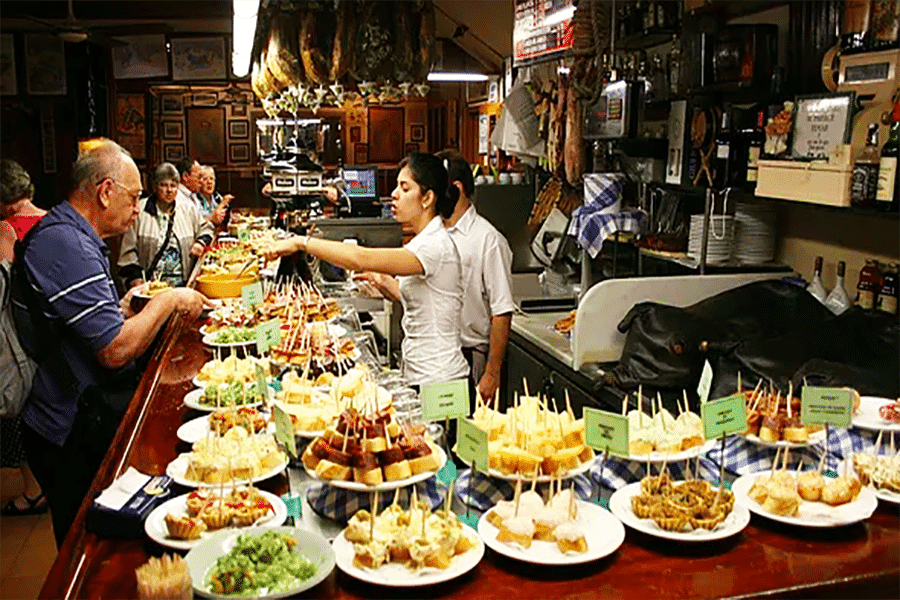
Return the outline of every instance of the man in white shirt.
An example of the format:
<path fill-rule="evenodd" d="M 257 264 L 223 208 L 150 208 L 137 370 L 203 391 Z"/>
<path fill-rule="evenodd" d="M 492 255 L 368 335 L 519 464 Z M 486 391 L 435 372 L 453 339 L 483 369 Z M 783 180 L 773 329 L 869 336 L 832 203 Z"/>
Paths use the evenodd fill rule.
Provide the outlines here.
<path fill-rule="evenodd" d="M 445 151 L 437 155 L 445 161 L 451 184 L 459 188 L 460 196 L 453 214 L 443 221 L 461 256 L 464 294 L 461 329 L 463 352 L 472 367 L 472 374 L 478 394 L 488 402 L 493 397 L 499 386 L 501 369 L 508 340 L 514 306 L 511 289 L 511 273 L 512 253 L 506 240 L 488 221 L 477 213 L 470 200 L 474 192 L 474 182 L 469 164 L 456 154 Z"/>
<path fill-rule="evenodd" d="M 201 165 L 196 161 L 186 156 L 175 164 L 181 178 L 176 200 L 187 201 L 197 205 L 198 201 L 196 195 L 201 186 L 200 178 Z"/>

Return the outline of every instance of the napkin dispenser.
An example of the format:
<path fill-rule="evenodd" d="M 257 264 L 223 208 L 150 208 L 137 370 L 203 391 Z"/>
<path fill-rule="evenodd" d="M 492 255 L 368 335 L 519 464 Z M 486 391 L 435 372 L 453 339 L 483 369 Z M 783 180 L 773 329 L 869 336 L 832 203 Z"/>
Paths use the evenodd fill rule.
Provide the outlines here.
<path fill-rule="evenodd" d="M 155 508 L 170 497 L 171 493 L 172 479 L 168 476 L 151 476 L 149 481 L 139 487 L 121 507 L 117 509 L 101 504 L 96 500 L 102 495 L 98 493 L 90 507 L 86 519 L 85 529 L 102 537 L 111 538 L 138 539 L 144 535 L 144 520 Z"/>

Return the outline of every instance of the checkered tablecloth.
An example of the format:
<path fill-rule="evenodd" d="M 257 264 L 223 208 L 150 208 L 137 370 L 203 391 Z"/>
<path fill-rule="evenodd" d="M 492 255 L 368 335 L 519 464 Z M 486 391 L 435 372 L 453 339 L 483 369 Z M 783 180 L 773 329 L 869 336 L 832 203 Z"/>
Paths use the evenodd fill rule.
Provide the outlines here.
<path fill-rule="evenodd" d="M 638 481 L 647 475 L 648 467 L 646 462 L 633 461 L 618 457 L 610 456 L 601 470 L 602 459 L 598 458 L 592 466 L 589 473 L 592 480 L 598 486 L 612 490 L 616 490 L 629 484 Z M 679 462 L 667 463 L 666 468 L 670 475 L 678 480 L 686 479 L 688 468 L 693 476 L 697 477 L 696 472 L 699 468 L 699 477 L 706 480 L 718 480 L 719 472 L 718 465 L 702 455 L 695 459 Z M 655 476 L 662 467 L 661 463 L 651 464 L 649 468 Z"/>
<path fill-rule="evenodd" d="M 306 498 L 309 506 L 320 516 L 337 521 L 344 524 L 360 509 L 371 510 L 371 504 L 375 494 L 356 492 L 333 487 L 325 483 L 317 483 L 308 488 Z M 433 476 L 428 479 L 416 484 L 418 499 L 428 501 L 433 509 L 438 508 L 444 500 L 448 489 Z M 383 509 L 393 501 L 395 491 L 380 492 L 379 510 Z M 412 491 L 412 486 L 400 489 L 400 497 L 398 501 L 404 507 L 408 506 Z"/>
<path fill-rule="evenodd" d="M 487 511 L 501 500 L 511 500 L 514 496 L 515 482 L 488 476 L 480 472 L 477 472 L 469 487 L 471 470 L 467 469 L 460 472 L 456 481 L 456 496 L 465 504 L 481 511 Z M 579 475 L 571 479 L 563 480 L 564 489 L 574 482 L 574 489 L 579 498 L 586 500 L 590 498 L 592 491 L 592 485 L 590 479 L 585 475 Z M 549 495 L 549 483 L 538 483 L 535 490 L 545 498 Z M 530 483 L 523 481 L 523 490 L 530 489 Z"/>
<path fill-rule="evenodd" d="M 574 210 L 567 233 L 576 238 L 579 244 L 593 259 L 599 254 L 604 240 L 619 231 L 641 233 L 647 218 L 646 212 L 639 210 L 610 212 L 609 209 L 617 204 L 621 197 L 624 175 L 613 173 L 608 174 L 593 174 L 585 177 L 584 192 L 584 205 Z"/>

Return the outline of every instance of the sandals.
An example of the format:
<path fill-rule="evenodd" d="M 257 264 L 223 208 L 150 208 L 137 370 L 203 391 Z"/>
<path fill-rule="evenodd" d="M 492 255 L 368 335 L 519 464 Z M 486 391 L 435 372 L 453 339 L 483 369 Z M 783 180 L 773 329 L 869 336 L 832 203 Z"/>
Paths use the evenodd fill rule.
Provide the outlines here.
<path fill-rule="evenodd" d="M 26 509 L 19 508 L 16 504 L 16 498 L 9 500 L 0 511 L 0 515 L 7 516 L 21 516 L 43 514 L 49 510 L 49 506 L 44 496 L 43 492 L 37 497 L 33 499 L 29 498 L 23 491 L 22 496 L 27 504 Z"/>

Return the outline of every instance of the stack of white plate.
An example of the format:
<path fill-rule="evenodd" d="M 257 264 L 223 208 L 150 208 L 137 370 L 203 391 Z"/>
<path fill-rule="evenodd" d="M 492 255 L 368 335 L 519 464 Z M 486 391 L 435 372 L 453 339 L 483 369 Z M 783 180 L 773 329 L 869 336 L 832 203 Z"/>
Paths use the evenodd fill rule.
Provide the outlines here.
<path fill-rule="evenodd" d="M 727 215 L 713 215 L 710 220 L 706 259 L 707 263 L 725 262 L 731 259 L 734 240 L 735 221 L 733 216 Z M 700 214 L 691 216 L 689 235 L 688 254 L 695 259 L 700 260 L 702 244 L 704 215 Z"/>
<path fill-rule="evenodd" d="M 776 242 L 776 216 L 774 207 L 766 205 L 757 204 L 737 203 L 736 208 L 735 221 L 736 225 L 735 232 L 734 257 L 742 262 L 754 264 L 769 262 L 774 259 Z"/>

